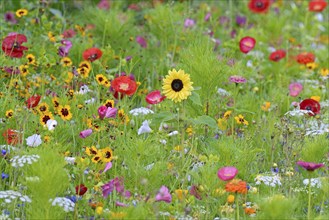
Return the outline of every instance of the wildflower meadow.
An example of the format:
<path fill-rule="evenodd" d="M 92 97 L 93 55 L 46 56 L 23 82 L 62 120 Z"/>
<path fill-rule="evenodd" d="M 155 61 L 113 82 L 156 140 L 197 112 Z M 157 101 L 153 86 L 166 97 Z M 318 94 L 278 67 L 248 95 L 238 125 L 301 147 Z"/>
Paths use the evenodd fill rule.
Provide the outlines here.
<path fill-rule="evenodd" d="M 169 1 L 161 0 L 1 0 L 0 5 L 0 151 L 0 219 L 164 219 L 173 220 L 208 219 L 212 220 L 267 219 L 329 219 L 329 9 L 327 0 L 218 0 L 208 1 L 186 0 Z"/>

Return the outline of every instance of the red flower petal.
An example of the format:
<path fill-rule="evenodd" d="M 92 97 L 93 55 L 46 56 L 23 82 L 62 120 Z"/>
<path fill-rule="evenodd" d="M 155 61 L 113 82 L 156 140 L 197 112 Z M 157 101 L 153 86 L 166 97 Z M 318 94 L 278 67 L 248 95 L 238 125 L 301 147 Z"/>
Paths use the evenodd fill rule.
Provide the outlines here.
<path fill-rule="evenodd" d="M 239 43 L 240 47 L 240 51 L 247 54 L 247 53 L 253 49 L 256 43 L 256 40 L 254 38 L 247 36 L 243 38 L 242 38 Z"/>
<path fill-rule="evenodd" d="M 301 64 L 305 64 L 306 65 L 307 63 L 311 63 L 315 61 L 315 55 L 311 53 L 307 52 L 302 52 L 304 53 L 299 53 L 301 54 L 297 55 L 297 62 Z"/>
<path fill-rule="evenodd" d="M 166 97 L 160 94 L 162 93 L 158 90 L 157 90 L 150 92 L 146 97 L 146 99 L 145 97 L 147 103 L 152 104 L 157 104 L 163 101 Z"/>
<path fill-rule="evenodd" d="M 28 50 L 28 48 L 21 45 L 22 43 L 27 42 L 27 39 L 25 35 L 19 34 L 13 34 L 6 37 L 5 38 L 2 43 L 2 49 L 5 53 L 8 56 L 16 58 L 20 58 L 23 56 L 23 52 L 26 50 Z"/>
<path fill-rule="evenodd" d="M 317 12 L 321 12 L 322 11 L 326 8 L 327 4 L 328 3 L 324 0 L 311 0 L 309 3 L 309 11 Z"/>
<path fill-rule="evenodd" d="M 248 7 L 252 12 L 259 13 L 265 13 L 267 12 L 270 5 L 270 0 L 250 0 L 249 5 L 248 3 Z"/>
<path fill-rule="evenodd" d="M 137 85 L 135 81 L 131 79 L 127 76 L 120 76 L 116 78 L 111 82 L 111 84 L 112 88 L 116 91 L 115 92 L 123 93 L 124 94 L 130 96 L 134 94 L 137 88 Z"/>
<path fill-rule="evenodd" d="M 320 113 L 320 109 L 321 109 L 319 102 L 315 101 L 317 100 L 311 99 L 306 99 L 302 101 L 299 105 L 300 105 L 300 109 L 303 110 L 309 110 L 313 112 L 315 114 L 309 113 L 310 116 L 313 116 Z"/>
<path fill-rule="evenodd" d="M 41 97 L 40 95 L 35 95 L 31 96 L 26 102 L 27 104 L 27 108 L 33 108 L 37 106 L 40 101 Z"/>
<path fill-rule="evenodd" d="M 75 187 L 76 193 L 76 194 L 81 196 L 85 194 L 86 193 L 88 189 L 84 184 L 81 184 Z"/>
<path fill-rule="evenodd" d="M 101 58 L 102 54 L 102 51 L 100 49 L 96 48 L 90 48 L 86 50 L 83 53 L 83 59 L 88 61 L 92 62 L 100 58 Z"/>
<path fill-rule="evenodd" d="M 269 57 L 270 60 L 276 62 L 280 61 L 280 60 L 286 56 L 286 52 L 283 50 L 277 50 L 273 52 L 272 52 Z"/>

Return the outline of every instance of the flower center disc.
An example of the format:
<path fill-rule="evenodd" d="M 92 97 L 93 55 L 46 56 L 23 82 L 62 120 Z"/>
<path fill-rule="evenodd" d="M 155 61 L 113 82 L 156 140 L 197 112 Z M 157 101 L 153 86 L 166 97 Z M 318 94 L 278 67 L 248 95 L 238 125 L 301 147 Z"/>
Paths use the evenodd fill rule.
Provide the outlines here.
<path fill-rule="evenodd" d="M 171 84 L 171 88 L 176 92 L 178 92 L 182 90 L 183 88 L 183 82 L 179 79 L 174 79 Z"/>

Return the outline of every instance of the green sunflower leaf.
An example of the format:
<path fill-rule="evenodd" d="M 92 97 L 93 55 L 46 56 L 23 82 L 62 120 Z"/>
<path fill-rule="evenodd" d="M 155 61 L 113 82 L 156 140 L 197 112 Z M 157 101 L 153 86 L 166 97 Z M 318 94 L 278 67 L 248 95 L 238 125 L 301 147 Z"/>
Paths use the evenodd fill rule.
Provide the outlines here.
<path fill-rule="evenodd" d="M 202 106 L 201 100 L 199 94 L 193 91 L 192 92 L 192 93 L 190 97 L 189 96 L 190 99 L 193 103 L 194 104 L 201 106 Z"/>
<path fill-rule="evenodd" d="M 206 115 L 201 115 L 203 116 L 200 116 L 194 119 L 193 122 L 196 124 L 200 124 L 207 125 L 212 128 L 217 128 L 217 125 L 216 120 L 211 117 Z"/>

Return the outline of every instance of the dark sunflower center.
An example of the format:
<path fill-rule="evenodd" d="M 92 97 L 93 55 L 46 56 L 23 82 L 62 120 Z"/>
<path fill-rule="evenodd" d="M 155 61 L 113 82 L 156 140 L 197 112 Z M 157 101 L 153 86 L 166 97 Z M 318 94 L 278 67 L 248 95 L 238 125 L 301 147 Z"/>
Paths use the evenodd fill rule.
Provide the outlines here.
<path fill-rule="evenodd" d="M 182 90 L 183 88 L 183 84 L 182 80 L 178 79 L 174 79 L 171 84 L 171 88 L 176 92 L 178 92 Z"/>
<path fill-rule="evenodd" d="M 111 159 L 111 155 L 112 156 L 110 151 L 107 151 L 105 155 L 105 158 L 109 159 L 110 157 Z"/>
<path fill-rule="evenodd" d="M 41 106 L 40 108 L 40 112 L 41 110 L 42 112 L 47 110 L 48 109 L 44 106 Z"/>
<path fill-rule="evenodd" d="M 68 116 L 69 115 L 69 111 L 65 108 L 64 107 L 61 111 L 61 112 L 63 116 Z"/>

